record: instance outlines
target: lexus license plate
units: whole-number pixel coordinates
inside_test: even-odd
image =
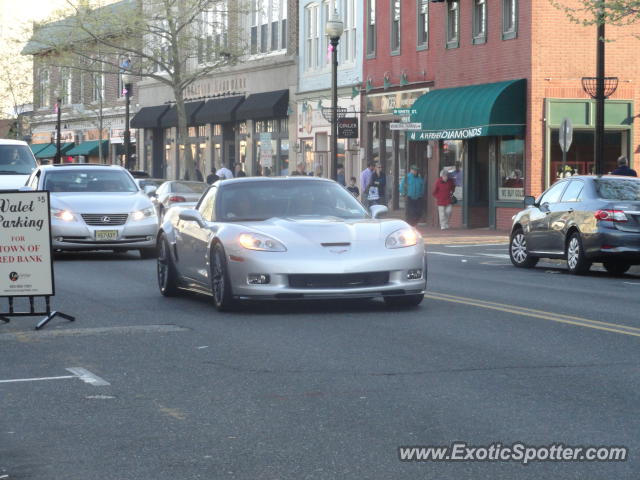
[[[98,241],[108,241],[117,240],[118,236],[118,231],[116,230],[96,230],[95,233],[95,239]]]

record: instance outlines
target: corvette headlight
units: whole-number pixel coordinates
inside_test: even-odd
[[[137,221],[142,220],[146,218],[154,217],[156,215],[155,210],[153,207],[148,207],[148,208],[141,210],[134,211],[131,215],[132,215],[132,219]]]
[[[61,209],[51,208],[51,215],[56,218],[63,221],[68,222],[74,221],[77,219],[76,218],[72,212],[68,210]]]
[[[404,228],[395,231],[388,236],[385,242],[385,246],[388,248],[401,248],[406,247],[413,246],[417,244],[418,237],[418,233],[412,228]]]
[[[271,237],[257,233],[244,233],[239,236],[238,240],[240,244],[243,247],[250,250],[277,252],[282,252],[286,251],[286,247],[279,241]]]

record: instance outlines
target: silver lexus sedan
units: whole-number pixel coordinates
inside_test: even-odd
[[[294,177],[284,178],[249,177],[215,182],[203,196],[194,210],[174,207],[167,212],[158,236],[158,262],[157,273],[160,292],[167,297],[186,289],[211,294],[218,310],[232,309],[239,300],[333,299],[381,297],[389,304],[399,306],[416,306],[422,301],[426,287],[426,260],[422,238],[417,231],[402,220],[375,218],[387,207],[373,206],[371,216],[350,193],[335,182],[315,177]]]
[[[103,250],[107,249],[116,251],[139,250],[141,258],[154,258],[156,253],[156,236],[158,228],[158,220],[153,206],[147,195],[138,188],[133,178],[124,168],[113,165],[83,164],[45,165],[36,169],[27,181],[27,188],[35,190],[48,190],[50,195],[52,247],[56,250]]]

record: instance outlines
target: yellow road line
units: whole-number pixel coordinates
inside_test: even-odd
[[[596,321],[578,317],[522,307],[464,297],[455,296],[447,294],[432,292],[425,295],[426,298],[474,306],[494,310],[551,321],[611,332],[640,337],[640,328],[619,324]]]

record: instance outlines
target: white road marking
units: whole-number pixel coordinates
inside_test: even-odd
[[[470,244],[450,245],[444,245],[445,247],[450,248],[457,248],[476,247],[497,246],[504,246],[509,244],[507,243],[495,243],[491,244]]]
[[[623,282],[623,283],[631,285],[640,285],[640,282],[628,282],[627,281]]]
[[[457,254],[448,253],[442,252],[438,252],[432,251],[427,253],[429,254],[427,255],[440,255],[444,256],[461,257],[467,256],[469,255]]]
[[[491,257],[495,258],[508,259],[510,258],[508,254],[496,254],[484,253],[480,253],[480,255]]]
[[[87,370],[78,366],[73,368],[67,368],[66,370],[72,373],[81,380],[86,383],[90,384],[94,386],[107,386],[111,384]]]
[[[41,381],[56,380],[76,378],[75,374],[70,376],[64,376],[48,377],[26,378],[16,379],[0,380],[0,383],[11,383],[26,382]]]

